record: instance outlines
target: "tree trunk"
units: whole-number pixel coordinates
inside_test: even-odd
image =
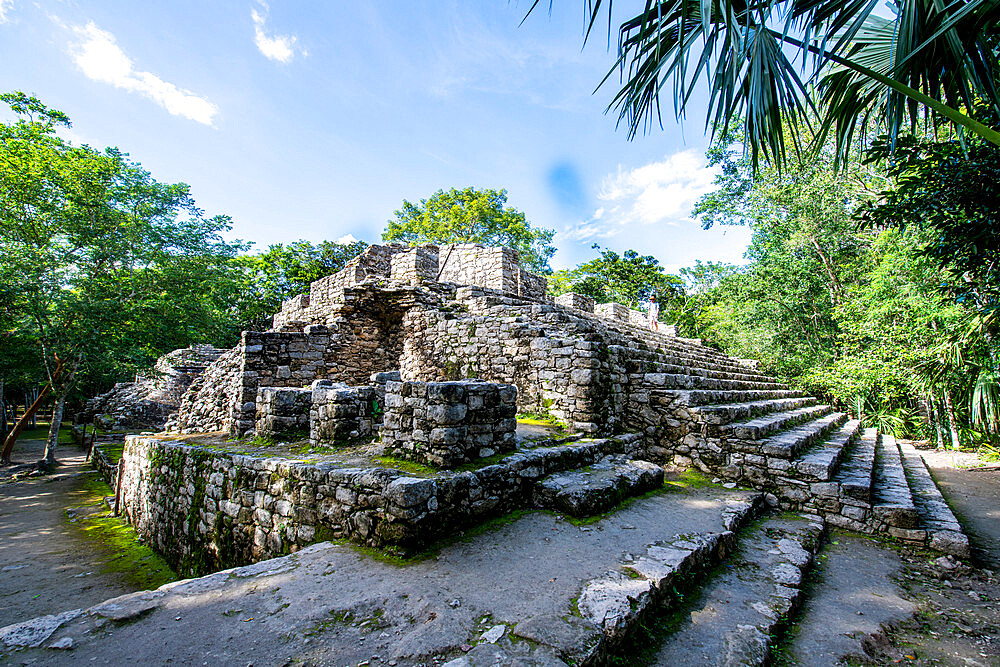
[[[46,385],[32,404],[28,406],[23,414],[16,422],[12,430],[7,434],[0,459],[0,463],[7,464],[11,462],[11,457],[15,442],[21,433],[27,426],[31,418],[41,406],[44,399],[51,390],[50,385]]]
[[[939,450],[944,450],[944,442],[942,434],[943,426],[940,415],[940,410],[936,402],[932,397],[928,397],[928,401],[931,413],[931,425],[935,433],[936,447]]]
[[[8,428],[6,405],[4,398],[4,381],[0,379],[0,442],[5,440]]]
[[[960,449],[960,439],[958,431],[957,421],[952,403],[948,392],[946,389],[943,393],[944,397],[945,408],[948,420],[952,447],[955,451]]]
[[[55,453],[58,443],[58,438],[64,411],[66,398],[73,385],[77,368],[80,362],[79,357],[71,363],[67,373],[63,375],[63,381],[59,382],[51,421],[43,461],[45,465],[52,465],[56,464]]]
[[[66,398],[70,388],[65,389],[56,398],[55,402],[43,459],[44,463],[48,466],[56,464],[55,452],[58,442],[58,438],[64,411]]]

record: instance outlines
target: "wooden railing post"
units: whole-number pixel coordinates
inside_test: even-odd
[[[115,488],[115,494],[114,515],[119,517],[121,500],[124,469],[124,460],[123,458],[119,460],[118,465]]]

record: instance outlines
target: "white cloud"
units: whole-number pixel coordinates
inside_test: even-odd
[[[357,242],[357,240],[352,234],[348,234],[336,239],[335,243],[340,244],[347,245],[352,244]]]
[[[295,55],[294,45],[297,39],[294,35],[268,35],[265,31],[265,25],[267,17],[268,5],[261,1],[262,13],[255,9],[251,9],[251,17],[254,25],[255,37],[254,41],[259,51],[267,58],[286,64],[292,61]]]
[[[0,0],[0,24],[8,23],[9,19],[7,14],[13,6],[13,0]]]
[[[708,166],[702,154],[693,148],[668,155],[664,160],[628,170],[620,169],[604,179],[598,198],[604,203],[589,219],[563,231],[567,238],[583,241],[596,238],[608,238],[617,235],[631,225],[677,225],[691,221],[690,212],[699,198],[713,189],[713,181],[717,172]]]
[[[211,102],[161,79],[150,72],[136,71],[131,60],[116,43],[115,36],[97,27],[92,21],[84,27],[75,27],[75,31],[82,37],[82,41],[71,49],[73,59],[88,78],[146,96],[171,113],[208,125],[212,125],[214,116],[218,113],[218,107]]]

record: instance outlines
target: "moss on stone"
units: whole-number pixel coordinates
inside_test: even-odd
[[[379,457],[374,457],[373,461],[388,468],[392,468],[401,471],[421,475],[433,475],[438,474],[440,470],[428,465],[408,460],[390,456],[381,456]]]

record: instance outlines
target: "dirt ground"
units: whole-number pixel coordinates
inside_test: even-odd
[[[95,517],[108,514],[100,493],[110,493],[110,489],[100,483],[84,458],[84,453],[71,444],[59,448],[59,466],[50,474],[0,483],[0,627],[42,615],[93,605],[108,598],[137,590],[142,587],[133,574],[122,572],[120,558],[133,555],[134,547],[107,540],[107,520],[98,524]],[[20,461],[37,461],[44,449],[44,442],[38,439],[18,442]],[[156,586],[165,583],[154,579]]]
[[[1000,569],[1000,464],[982,464],[974,453],[955,453],[925,448],[921,453],[948,502],[964,527],[972,542],[974,563],[996,570]]]

